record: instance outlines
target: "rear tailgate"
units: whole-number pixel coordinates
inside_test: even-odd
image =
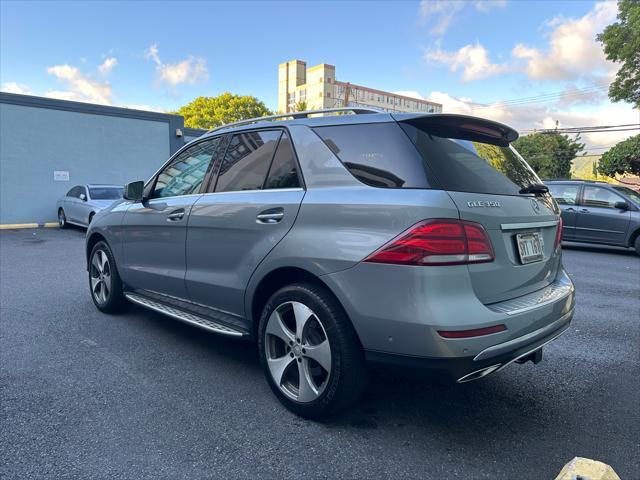
[[[509,144],[517,138],[517,133],[508,127],[498,123],[461,115],[395,115],[398,121],[418,150],[431,183],[448,192],[458,209],[461,219],[479,223],[488,231],[496,257],[493,262],[468,265],[473,287],[479,299],[486,304],[497,302],[517,297],[545,287],[555,279],[561,258],[554,246],[559,217],[558,207],[549,194],[520,193],[522,189],[541,184],[541,180]]]
[[[476,295],[484,303],[493,303],[520,296],[545,287],[555,279],[561,256],[555,254],[554,244],[558,222],[558,216],[552,199],[548,196],[542,197],[494,195],[449,191],[450,195],[460,212],[460,218],[482,224],[489,234],[496,259],[490,263],[472,264],[468,266]],[[533,237],[541,240],[542,258],[537,260],[534,252],[527,251],[531,244],[526,241]],[[518,244],[519,237],[522,244],[524,258],[531,263],[523,263]]]

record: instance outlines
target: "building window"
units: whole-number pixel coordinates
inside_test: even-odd
[[[319,97],[323,97],[323,92],[319,92]]]
[[[332,83],[332,79],[329,77],[327,77],[327,83]]]
[[[326,93],[326,98],[331,98],[331,93],[329,92]]]

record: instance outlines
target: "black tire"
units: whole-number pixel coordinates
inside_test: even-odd
[[[269,300],[264,308],[260,319],[258,343],[261,363],[268,382],[273,392],[284,405],[289,410],[303,417],[314,419],[320,419],[352,405],[362,395],[367,383],[367,369],[363,350],[356,333],[343,308],[331,293],[323,286],[311,283],[298,283],[281,288]],[[280,309],[300,302],[312,311],[311,321],[315,326],[320,325],[330,347],[331,368],[323,383],[324,387],[315,399],[305,402],[296,401],[286,394],[283,387],[276,383],[268,365],[268,357],[272,348],[266,344],[282,338],[268,337],[266,332],[269,319],[276,308]],[[294,365],[299,366],[294,373],[299,378],[300,367],[295,360],[302,364],[302,353],[306,350],[299,347],[297,355],[301,355],[296,359],[293,354],[294,342],[292,341],[283,357],[292,356],[291,365],[281,370],[285,372]],[[306,359],[309,373],[312,367],[317,371],[321,364]],[[307,343],[307,353],[313,345]],[[306,341],[303,337],[301,347],[305,346]],[[290,328],[289,333],[295,333]]]
[[[634,245],[635,251],[638,256],[640,256],[640,235],[638,235],[635,240]]]
[[[105,313],[118,313],[124,311],[130,306],[130,302],[126,299],[123,293],[123,285],[118,273],[114,257],[107,243],[103,241],[99,241],[93,248],[89,257],[89,284],[91,297],[96,307],[101,311]],[[106,274],[100,276],[100,272],[93,260],[100,263],[99,258],[105,258],[100,255],[105,255],[108,263],[104,270],[109,272],[108,279]],[[103,283],[108,285],[107,290],[104,296],[100,294],[102,286],[95,288],[97,278],[101,278]],[[101,283],[99,279],[97,283]]]
[[[58,220],[59,228],[64,229],[68,228],[68,224],[66,220],[66,216],[64,210],[61,208],[59,208],[58,213]]]

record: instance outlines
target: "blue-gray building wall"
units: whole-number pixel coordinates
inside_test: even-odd
[[[121,185],[132,180],[148,179],[170,155],[183,145],[184,139],[176,136],[176,129],[183,129],[183,119],[179,116],[34,97],[1,93],[0,98],[0,224],[43,223],[56,221],[56,201],[74,185],[86,183],[109,183]],[[65,175],[68,171],[69,181],[60,181]],[[54,180],[54,171],[59,171],[58,180]]]

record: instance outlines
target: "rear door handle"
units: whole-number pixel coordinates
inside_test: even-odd
[[[580,212],[583,213],[590,213],[590,211],[588,209],[584,208],[580,209]]]
[[[176,221],[181,220],[184,216],[185,212],[184,209],[179,209],[172,212],[167,215],[167,221]]]
[[[258,223],[272,224],[280,222],[284,216],[284,208],[272,208],[274,209],[269,209],[262,212],[258,214],[256,218]]]
[[[568,212],[574,212],[575,210],[574,208],[570,207],[568,208],[566,208],[565,211]]]

